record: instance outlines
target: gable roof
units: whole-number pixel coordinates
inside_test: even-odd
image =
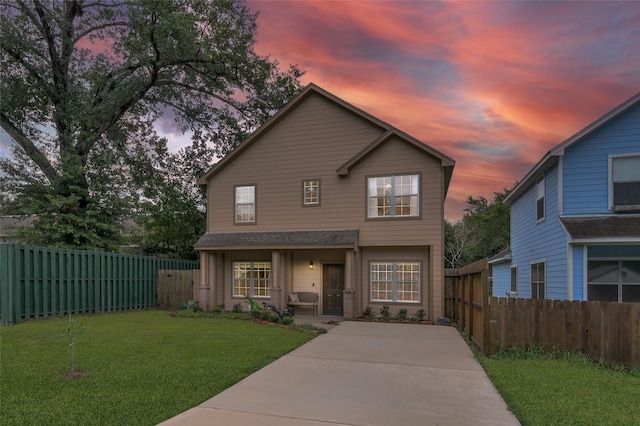
[[[559,157],[563,156],[566,149],[578,142],[625,112],[640,103],[640,92],[639,92],[583,129],[550,150],[542,158],[525,176],[514,188],[512,192],[505,198],[504,202],[509,203],[518,197],[531,185],[543,175],[545,171],[558,162]]]
[[[356,165],[383,144],[390,140],[391,136],[396,136],[427,154],[438,159],[445,170],[445,195],[450,182],[455,161],[444,154],[403,132],[387,123],[360,109],[314,84],[310,83],[305,88],[259,128],[210,169],[198,180],[198,184],[203,185],[247,149],[306,99],[313,94],[321,96],[339,106],[345,110],[367,121],[380,128],[383,134],[355,156],[344,163],[336,172],[342,176],[348,175],[350,168]]]

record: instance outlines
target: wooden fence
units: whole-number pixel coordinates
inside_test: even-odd
[[[157,280],[157,301],[159,309],[178,309],[190,300],[198,300],[199,285],[198,284],[199,270],[159,270]]]
[[[157,271],[161,269],[193,269],[198,267],[198,261],[191,261],[99,252],[46,248],[15,244],[0,244],[0,315],[2,325],[16,324],[27,318],[86,313],[96,313],[147,308],[156,306],[156,285]]]
[[[640,303],[597,302],[538,299],[513,299],[490,297],[487,263],[486,259],[460,269],[447,271],[445,282],[445,313],[457,322],[458,326],[486,356],[504,348],[512,346],[527,348],[540,347],[548,350],[581,351],[596,359],[633,365],[640,365]]]
[[[459,327],[467,334],[468,338],[476,344],[482,350],[483,344],[487,341],[484,337],[485,333],[484,308],[489,298],[488,271],[488,259],[484,259],[456,270],[448,270],[445,279],[445,312],[458,323]]]

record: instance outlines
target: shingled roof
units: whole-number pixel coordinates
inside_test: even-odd
[[[562,223],[572,239],[576,240],[617,238],[640,239],[640,215],[631,215],[627,216],[613,216],[591,217],[560,217]]]
[[[197,249],[227,249],[240,248],[244,249],[249,248],[264,248],[275,247],[279,248],[294,247],[296,248],[309,247],[317,248],[322,247],[356,247],[358,236],[358,229],[351,229],[349,230],[330,230],[296,231],[253,232],[225,233],[206,233],[193,245]]]

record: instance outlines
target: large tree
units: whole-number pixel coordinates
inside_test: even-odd
[[[482,196],[477,197],[469,196],[467,200],[467,206],[463,217],[459,222],[445,222],[445,263],[447,268],[457,268],[484,258],[494,255],[510,245],[510,206],[503,201],[512,190],[505,189],[501,192],[494,192],[494,198],[490,200]]]
[[[130,212],[130,206],[145,197],[145,183],[149,178],[157,180],[168,157],[166,140],[158,136],[155,125],[163,115],[173,118],[182,130],[191,132],[195,143],[205,148],[206,162],[213,163],[214,156],[221,157],[283,105],[300,89],[300,72],[294,65],[282,72],[276,60],[257,55],[254,50],[256,19],[243,2],[231,0],[183,0],[177,1],[137,0],[0,0],[0,91],[2,98],[0,109],[0,125],[16,142],[13,157],[0,161],[3,190],[10,200],[5,212],[39,215],[32,236],[35,242],[68,247],[110,249],[117,241],[119,219]]]

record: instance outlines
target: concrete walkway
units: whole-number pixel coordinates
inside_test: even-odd
[[[453,327],[407,324],[356,322],[342,322],[322,335],[295,350],[200,405],[162,423],[162,425],[259,425],[263,426],[350,425],[519,425],[458,332]]]

